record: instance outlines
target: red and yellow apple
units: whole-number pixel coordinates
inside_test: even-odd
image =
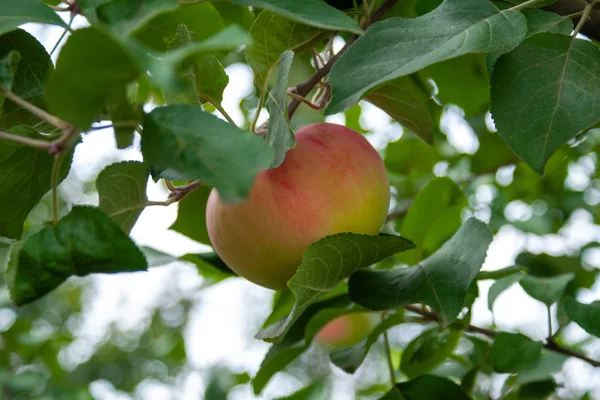
[[[314,341],[329,349],[338,349],[344,347],[355,345],[367,337],[375,327],[381,320],[380,314],[371,312],[357,312],[338,317],[327,323],[315,336]]]
[[[344,126],[328,123],[314,123],[296,131],[296,146],[287,152],[284,162],[279,167],[261,171],[252,186],[248,198],[244,202],[232,204],[224,203],[216,190],[212,190],[207,203],[206,218],[209,237],[216,252],[231,269],[241,276],[259,285],[273,289],[283,289],[301,263],[303,251],[312,243],[326,236],[338,233],[347,232],[377,235],[385,221],[389,205],[390,190],[386,170],[381,157],[362,135]]]

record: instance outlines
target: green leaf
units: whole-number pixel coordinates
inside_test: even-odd
[[[142,139],[142,151],[145,161],[154,167],[174,170],[189,179],[198,179],[210,186],[216,187],[224,201],[230,202],[243,200],[247,195],[255,177],[260,170],[268,168],[273,159],[272,153],[264,141],[258,137],[242,131],[211,114],[204,112],[197,107],[185,105],[158,107],[144,117],[144,133]]]
[[[176,231],[200,243],[211,246],[206,224],[206,206],[211,189],[209,186],[202,186],[183,198],[179,203],[177,218],[169,229]]]
[[[367,339],[355,345],[334,350],[330,354],[330,358],[333,364],[345,371],[345,372],[353,374],[363,363],[372,345],[376,343],[380,335],[392,327],[400,324],[404,322],[404,317],[403,312],[396,312],[385,319],[368,335]]]
[[[414,265],[436,251],[461,226],[461,211],[467,204],[466,196],[460,187],[452,180],[446,177],[432,178],[416,197],[400,227],[395,227],[402,235],[412,240],[416,244],[416,249],[397,256],[397,260],[409,265]]]
[[[45,228],[27,238],[18,248],[18,253],[13,252],[13,257],[18,260],[9,273],[8,281],[12,298],[17,305],[23,305],[39,298],[56,288],[71,276],[83,276],[93,273],[114,273],[146,270],[147,265],[142,253],[116,223],[98,209],[91,207],[76,206],[55,227]]]
[[[533,341],[522,334],[516,333],[499,332],[494,339],[492,354],[492,359],[495,371],[502,373],[517,373],[528,369],[537,363],[541,356],[543,345],[541,342]]]
[[[432,173],[437,160],[437,156],[433,147],[429,146],[422,141],[413,136],[404,134],[397,142],[389,143],[386,149],[384,160],[387,170],[392,173],[402,176],[420,176]]]
[[[16,29],[21,25],[27,23],[36,23],[57,25],[62,27],[66,27],[65,22],[49,7],[39,0],[3,0],[0,10],[0,35]]]
[[[0,57],[0,88],[7,90],[12,90],[12,82],[19,63],[22,58],[19,52],[15,50],[11,50],[6,56]]]
[[[329,398],[330,394],[327,390],[326,385],[322,382],[316,382],[288,396],[275,399],[278,400],[325,400]]]
[[[398,252],[408,250],[414,247],[413,243],[403,237],[388,235],[373,236],[350,233],[342,233],[328,236],[310,245],[304,252],[301,264],[296,273],[287,284],[295,296],[295,303],[291,313],[287,317],[259,332],[255,337],[260,339],[277,342],[290,329],[292,325],[315,300],[317,296],[332,289],[341,281],[360,269],[380,261]]]
[[[163,52],[167,50],[170,44],[175,38],[179,26],[184,25],[193,33],[195,41],[203,41],[217,34],[226,27],[220,14],[211,3],[206,2],[201,4],[189,5],[183,5],[171,11],[162,13],[136,31],[135,37],[147,46],[155,50]],[[168,0],[169,5],[175,0]]]
[[[424,332],[411,341],[403,351],[401,360],[400,369],[409,379],[425,374],[445,361],[453,352],[457,345],[462,333],[461,331],[453,329],[444,329],[434,328]]]
[[[411,131],[425,142],[431,144],[433,143],[434,126],[433,119],[431,115],[430,108],[440,107],[430,98],[428,93],[416,82],[414,77],[408,76],[404,76],[390,81],[367,94],[365,99],[384,111],[395,120]]]
[[[437,99],[444,104],[455,104],[464,110],[466,116],[470,116],[479,115],[488,111],[490,104],[490,80],[485,62],[485,56],[482,54],[466,54],[459,57],[431,65],[418,73],[423,80],[432,79],[436,84],[438,91],[436,95]]]
[[[38,149],[14,142],[2,140],[0,147],[0,198],[0,204],[2,204],[2,211],[0,215],[0,235],[9,238],[19,240],[23,232],[23,224],[29,214],[47,192],[51,190],[51,174],[54,157],[45,150]],[[24,126],[15,126],[8,131],[14,134],[39,140],[43,140],[48,137],[40,135],[30,127]],[[59,182],[65,179],[70,167],[72,154],[71,152],[69,158],[64,161],[59,177]]]
[[[433,64],[472,52],[510,51],[524,38],[526,31],[526,21],[522,14],[517,11],[506,10],[500,11],[487,0],[445,0],[439,7],[430,13],[416,18],[392,18],[376,23],[349,48],[335,64],[330,74],[330,78],[333,91],[333,98],[326,110],[327,115],[340,112],[358,102],[367,92],[385,82],[413,73]]]
[[[146,189],[149,176],[149,170],[148,166],[140,162],[132,161],[127,161],[110,165],[103,169],[98,176],[96,181],[96,185],[99,195],[99,208],[114,220],[126,233],[130,232],[142,212],[146,206],[148,201],[146,193]]]
[[[501,278],[496,281],[490,288],[488,294],[488,309],[493,312],[493,305],[498,296],[514,284],[524,278],[525,276],[524,272],[520,271]]]
[[[11,91],[21,98],[43,109],[47,108],[44,101],[44,86],[47,79],[53,71],[53,66],[50,58],[43,46],[30,34],[19,29],[0,36],[0,58],[4,57],[13,51],[19,52],[21,59],[13,76]],[[0,119],[0,129],[6,129],[11,126],[21,124],[34,125],[41,121],[40,118],[30,113],[6,98]]]
[[[397,384],[395,388],[391,390],[379,400],[423,400],[427,399],[446,400],[469,400],[469,398],[460,386],[448,379],[436,376],[428,375],[424,375],[407,382]]]
[[[294,55],[293,51],[287,50],[281,54],[279,65],[279,70],[276,85],[269,93],[266,105],[269,115],[268,126],[266,140],[269,145],[276,156],[270,168],[277,168],[283,163],[287,151],[293,148],[296,142],[294,134],[289,126],[287,111],[287,91],[289,74]]]
[[[199,104],[203,102],[208,101],[214,104],[221,104],[224,91],[229,81],[229,78],[220,62],[215,56],[208,54],[201,54],[184,63],[182,67],[184,70],[182,80],[187,80],[185,90],[172,93],[167,89],[165,96],[168,104],[186,103],[189,104]],[[179,25],[175,38],[169,45],[169,51],[190,45],[195,41],[192,34],[185,25]],[[186,64],[192,64],[190,67]]]
[[[211,4],[218,11],[222,18],[224,23],[226,26],[234,24],[239,26],[249,32],[253,23],[254,23],[255,17],[251,10],[247,7],[241,6],[226,2],[215,2]]]
[[[577,302],[573,297],[568,297],[565,301],[564,307],[567,314],[570,319],[581,327],[587,332],[593,336],[600,337],[600,301],[596,301],[589,304],[584,304]]]
[[[99,20],[118,32],[123,35],[130,35],[138,30],[143,25],[147,23],[153,18],[164,12],[172,10],[178,7],[177,0],[111,0],[110,2],[101,5],[96,9],[96,13]]]
[[[398,268],[391,270],[359,270],[351,276],[349,282],[349,294],[356,303],[373,310],[384,310],[418,302],[430,305],[439,313],[441,324],[446,325],[453,322],[463,307],[468,288],[484,262],[487,250],[492,240],[492,234],[487,226],[477,219],[471,218],[464,223],[451,239],[446,242],[442,248],[420,265],[410,268]]]
[[[479,145],[479,149],[471,158],[471,169],[473,173],[478,174],[488,173],[491,171],[495,171],[500,167],[512,163],[516,163],[519,161],[512,151],[500,137],[497,133],[486,132],[478,135]]]
[[[597,100],[600,96],[600,49],[587,40],[574,39],[560,34],[541,33],[526,40],[512,52],[501,57],[496,64],[492,78],[492,86],[491,93],[492,105],[491,111],[500,135],[519,157],[538,173],[542,174],[547,161],[557,148],[600,121],[600,104]]]
[[[126,89],[124,86],[118,88],[111,96],[106,107],[110,118],[113,123],[113,127],[115,134],[115,141],[118,149],[123,149],[128,148],[133,144],[135,127],[136,122],[141,124],[141,110],[131,105],[127,96]]]
[[[534,382],[540,382],[552,378],[552,375],[561,371],[564,363],[568,358],[567,356],[554,352],[547,351],[543,352],[537,363],[528,369],[519,372],[516,378],[516,383],[520,385],[528,384]]]
[[[100,116],[111,94],[136,78],[139,73],[138,67],[127,52],[109,36],[94,27],[77,30],[71,35],[62,49],[58,58],[56,70],[47,85],[46,94],[50,109],[57,116],[71,122],[80,128],[86,128]]]
[[[289,19],[300,22],[307,25],[328,30],[337,31],[346,31],[359,34],[363,31],[356,21],[341,11],[331,7],[321,0],[303,0],[301,3],[296,0],[232,0],[233,3],[240,5],[261,8],[283,16]]]
[[[526,38],[530,37],[539,33],[547,32],[554,33],[559,33],[565,35],[570,35],[574,28],[573,21],[571,18],[554,13],[538,9],[526,9],[521,11],[526,18],[528,28]]]
[[[250,38],[247,32],[243,31],[238,27],[233,25],[224,29],[213,36],[201,42],[188,45],[171,51],[166,55],[140,53],[140,48],[135,46],[130,41],[129,45],[137,54],[141,64],[150,71],[152,79],[156,84],[164,90],[175,91],[185,91],[188,86],[186,81],[180,78],[181,72],[203,60],[198,57],[213,52],[235,50],[241,46],[250,43]]]
[[[568,284],[574,279],[575,276],[572,272],[567,274],[550,277],[539,277],[528,275],[522,278],[519,282],[521,286],[529,296],[544,303],[548,306],[550,306],[559,300],[563,295]]]
[[[179,258],[180,260],[192,263],[196,266],[199,273],[206,281],[207,285],[211,285],[228,278],[237,276],[219,257],[215,252],[206,252],[208,253],[187,254]]]
[[[305,351],[310,345],[313,338],[326,323],[344,314],[351,312],[350,308],[352,307],[351,301],[347,295],[340,295],[317,303],[313,302],[298,319],[287,332],[281,342],[273,345],[266,354],[264,359],[252,382],[253,390],[255,394],[259,394],[267,384],[274,374],[282,370]]]
[[[278,64],[281,53],[287,50],[300,51],[320,37],[323,31],[320,29],[305,25],[273,13],[269,11],[262,11],[256,19],[250,31],[253,43],[245,49],[248,64],[253,70],[255,77],[255,84],[261,88],[266,88],[271,70]]]

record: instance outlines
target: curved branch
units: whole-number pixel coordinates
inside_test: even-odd
[[[585,0],[559,0],[554,3],[542,9],[554,12],[561,15],[566,16],[582,12],[589,2]],[[588,21],[584,25],[581,30],[581,33],[594,40],[600,41],[600,9],[596,5],[596,9],[592,12]],[[577,23],[581,20],[581,16],[574,21]]]

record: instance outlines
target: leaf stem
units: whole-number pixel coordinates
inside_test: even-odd
[[[547,312],[548,328],[548,336],[549,338],[553,336],[552,317],[551,308],[549,305],[545,308],[547,308]]]
[[[22,144],[39,149],[44,150],[48,150],[53,142],[43,140],[30,138],[12,134],[4,131],[0,131],[0,138],[10,140]]]
[[[58,47],[66,35],[66,34],[72,30],[71,28],[75,17],[75,14],[73,13],[70,18],[68,25],[63,32],[59,38],[49,54],[50,58],[58,48]]]
[[[272,70],[272,68],[270,68],[267,73],[267,75],[261,89],[261,92],[255,115],[250,128],[250,132],[256,134],[256,125],[258,121],[261,112],[264,105],[267,89],[268,84]]]
[[[221,104],[209,97],[205,96],[201,96],[202,100],[203,100],[209,103],[215,107],[225,118],[229,123],[237,127],[237,125],[235,122],[226,111],[222,106]]]
[[[58,190],[60,171],[64,157],[64,153],[60,153],[55,155],[52,170],[51,182],[52,192],[52,214],[53,224],[57,226],[59,219],[58,194]]]
[[[508,9],[510,11],[518,11],[522,9],[526,8],[537,3],[541,2],[543,0],[529,0],[522,3],[516,5]]]
[[[583,14],[573,32],[572,37],[575,38],[580,31],[588,20],[594,7],[596,2],[594,1],[595,2],[588,3],[584,9]]]
[[[11,91],[4,89],[5,90],[0,89],[8,99],[16,103],[30,112],[35,115],[60,129],[67,130],[71,129],[72,125],[69,123],[61,119],[50,114],[36,106],[23,99]]]
[[[201,181],[194,181],[190,183],[182,186],[173,186],[172,184],[168,185],[169,189],[172,190],[167,200],[163,201],[149,201],[145,204],[148,206],[167,206],[179,201],[188,194],[192,192],[198,188],[203,185]]]
[[[393,365],[392,355],[391,348],[389,341],[387,330],[386,329],[383,333],[384,344],[388,366],[390,377],[390,381],[393,388],[399,392],[402,399],[404,399],[402,394],[396,385],[395,371]]]
[[[305,82],[297,86],[296,94],[305,98],[311,91],[321,80],[324,77],[328,74],[335,63],[341,56],[356,40],[360,35],[353,35],[348,40],[342,49],[336,54],[332,56],[324,66],[316,71],[314,75]],[[390,9],[391,9],[398,0],[386,0],[371,16],[369,26],[377,21]],[[290,101],[288,105],[288,120],[290,120],[301,102],[295,98]]]
[[[600,361],[595,360],[588,357],[586,355],[571,349],[566,348],[559,345],[551,338],[549,338],[544,345],[544,348],[554,352],[577,358],[595,367],[600,367]],[[439,322],[439,317],[435,314],[427,311],[423,311],[420,307],[413,305],[405,305],[404,308],[412,312],[420,315],[431,321]],[[498,335],[496,331],[471,325],[467,325],[464,329],[469,332],[478,333],[492,338]]]

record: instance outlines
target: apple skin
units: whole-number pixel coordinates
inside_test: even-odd
[[[314,123],[296,131],[296,146],[288,152],[282,165],[274,169],[263,170],[258,175],[245,202],[232,204],[223,202],[215,189],[210,193],[206,210],[207,228],[211,242],[216,252],[231,269],[241,276],[259,285],[276,290],[286,288],[286,283],[295,273],[301,263],[303,251],[312,243],[328,235],[345,232],[375,235],[379,233],[388,213],[390,190],[387,173],[381,157],[362,135],[344,126],[328,123]]]
[[[357,312],[338,317],[327,323],[315,336],[314,341],[320,344],[327,349],[337,349],[357,344],[367,337],[375,327],[381,320],[380,314],[369,312]]]

